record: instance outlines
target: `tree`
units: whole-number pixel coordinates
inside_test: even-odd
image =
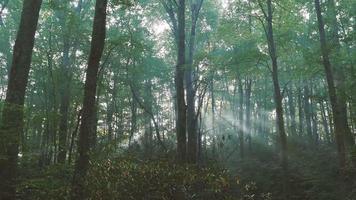
[[[322,16],[320,2],[319,0],[315,0],[314,3],[315,7],[315,11],[317,15],[317,19],[318,25],[319,35],[321,50],[322,59],[325,72],[328,89],[329,99],[330,97],[330,102],[332,110],[334,124],[335,128],[334,133],[337,146],[339,163],[340,169],[343,170],[346,166],[346,161],[345,144],[344,139],[346,134],[347,128],[347,121],[345,126],[345,121],[343,121],[343,114],[341,110],[341,106],[337,96],[335,85],[335,81],[331,64],[329,56],[329,52],[326,40],[326,36],[325,32],[324,23]]]
[[[178,5],[177,17],[178,24],[177,28],[178,28],[177,40],[178,52],[176,69],[175,76],[175,82],[177,109],[177,119],[176,123],[177,141],[177,148],[178,158],[179,162],[185,162],[186,160],[186,108],[184,88],[184,76],[186,63],[185,56],[185,0],[179,0]]]
[[[281,149],[281,154],[282,166],[285,172],[287,172],[288,166],[287,143],[287,136],[285,130],[283,111],[283,107],[282,102],[283,98],[279,84],[278,69],[277,55],[275,41],[273,33],[273,21],[272,0],[267,0],[266,5],[267,3],[267,12],[259,0],[258,2],[265,18],[267,24],[264,28],[267,39],[269,55],[271,59],[272,64],[272,68],[271,70],[274,89],[274,99],[276,111],[276,116],[277,120],[276,123],[280,141]]]
[[[197,128],[198,116],[195,110],[195,104],[196,88],[195,86],[196,78],[194,75],[193,63],[195,50],[196,40],[196,35],[197,23],[199,15],[203,2],[203,0],[199,0],[195,1],[190,1],[191,21],[190,34],[188,46],[188,50],[187,65],[185,73],[186,94],[187,106],[187,132],[188,136],[187,151],[188,155],[187,156],[190,163],[197,163],[197,152],[198,145],[197,140],[198,142]]]
[[[0,135],[1,139],[0,150],[0,177],[1,181],[0,186],[0,199],[15,199],[16,187],[17,165],[18,159],[20,135],[22,135],[24,125],[23,123],[25,94],[31,62],[33,48],[34,46],[35,36],[42,0],[26,0],[23,3],[20,25],[18,31],[13,51],[13,59],[10,72],[6,96],[5,105],[2,112],[2,119],[0,127]]]
[[[71,64],[72,66],[70,55],[70,50],[73,45],[73,39],[71,35],[67,18],[72,16],[67,14],[68,10],[67,11],[68,1],[65,1],[62,9],[60,10],[59,17],[61,23],[61,27],[63,31],[63,51],[62,49],[63,54],[60,66],[61,66],[60,85],[60,111],[59,130],[58,135],[59,133],[58,155],[58,159],[57,159],[59,163],[64,163],[66,159],[67,151],[67,139],[69,127],[68,128],[68,123],[70,108],[71,89],[70,85],[72,80],[73,73],[71,69]],[[78,18],[81,12],[82,6],[82,0],[80,0],[75,8],[75,13]],[[78,47],[74,47],[72,53],[75,54]]]
[[[84,184],[85,179],[89,164],[90,142],[90,138],[93,134],[93,124],[96,117],[95,114],[97,79],[101,57],[104,49],[106,33],[106,16],[107,0],[96,0],[95,11],[93,26],[91,46],[88,62],[84,92],[83,106],[82,111],[82,119],[80,127],[78,145],[78,150],[79,156],[76,162],[75,169],[72,186],[72,199],[85,199]]]

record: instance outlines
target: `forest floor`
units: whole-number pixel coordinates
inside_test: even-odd
[[[254,144],[253,149],[247,152],[246,159],[231,159],[224,164],[229,167],[234,174],[239,174],[244,181],[252,180],[256,186],[259,193],[263,193],[270,192],[273,199],[304,200],[356,200],[356,174],[354,169],[348,169],[342,176],[338,169],[337,156],[335,150],[328,145],[319,145],[312,148],[297,142],[293,142],[289,147],[289,159],[288,180],[285,182],[285,175],[279,164],[279,159],[275,149],[258,144]],[[287,195],[283,197],[284,190],[287,190]]]
[[[184,166],[177,165],[172,160],[165,158],[154,158],[145,160],[142,152],[127,152],[122,155],[103,159],[100,154],[91,163],[91,168],[89,172],[87,186],[88,199],[121,199],[125,200],[146,199],[150,200],[171,199],[186,199],[217,200],[221,199],[254,200],[356,200],[356,177],[350,175],[356,173],[349,170],[348,175],[341,176],[338,171],[335,151],[326,145],[320,145],[312,149],[297,143],[289,146],[289,168],[287,178],[280,166],[277,150],[261,144],[255,143],[252,149],[246,151],[245,157],[242,161],[236,152],[230,156],[228,160],[209,160],[200,168],[188,165]],[[21,164],[21,183],[18,189],[19,199],[69,199],[73,170],[73,166],[63,165],[55,165],[40,169],[31,162]]]

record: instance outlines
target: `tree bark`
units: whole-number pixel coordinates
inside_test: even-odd
[[[281,93],[279,82],[277,56],[276,49],[273,32],[273,21],[272,8],[272,4],[271,0],[267,0],[267,11],[266,15],[267,27],[267,36],[269,53],[271,58],[272,64],[272,75],[274,90],[274,97],[276,109],[277,127],[277,131],[279,135],[280,142],[281,148],[281,155],[282,167],[285,173],[287,173],[288,169],[287,143],[287,136],[285,132],[285,129],[283,113],[283,107],[282,103],[283,97]]]
[[[95,113],[96,95],[98,71],[100,62],[102,55],[105,43],[106,31],[106,16],[107,0],[97,0],[96,2],[91,45],[90,53],[88,61],[88,66],[86,76],[82,113],[82,119],[80,127],[78,145],[78,150],[79,156],[76,162],[75,169],[72,186],[71,197],[74,200],[80,200],[85,199],[84,183],[89,164],[90,136],[94,135],[93,134],[93,128],[92,124],[95,118]]]
[[[59,145],[58,143],[59,150],[58,155],[58,159],[57,159],[59,163],[64,163],[66,158],[68,146],[68,140],[67,142],[68,134],[68,129],[69,131],[68,125],[70,108],[71,92],[71,88],[70,86],[73,73],[70,68],[74,62],[75,58],[71,59],[69,55],[71,46],[73,48],[72,53],[75,57],[76,52],[78,47],[77,42],[73,42],[73,36],[71,36],[67,27],[66,19],[67,15],[66,10],[61,9],[60,18],[62,22],[62,29],[64,30],[63,39],[63,54],[61,66],[60,99],[60,111],[59,134]],[[82,8],[82,0],[79,0],[77,7],[74,10],[77,18],[80,19],[80,15]],[[64,2],[68,5],[68,1]]]
[[[187,68],[185,72],[186,89],[187,109],[187,124],[188,142],[187,149],[188,155],[187,155],[189,163],[197,163],[197,150],[198,146],[197,123],[198,121],[197,116],[195,109],[195,98],[196,92],[194,88],[194,84],[193,61],[195,49],[196,31],[197,22],[199,14],[203,0],[198,0],[198,2],[191,1],[191,17],[192,21],[191,23],[188,54],[187,64]]]
[[[343,124],[343,129],[345,130],[345,134],[344,138],[345,140],[345,144],[348,148],[352,148],[355,144],[355,140],[348,123],[347,108],[347,100],[346,87],[345,80],[347,80],[345,74],[346,70],[345,65],[341,63],[337,60],[341,57],[341,47],[339,37],[340,39],[339,32],[339,26],[337,20],[337,12],[334,0],[328,0],[328,13],[331,18],[331,36],[332,38],[330,46],[334,49],[331,49],[331,56],[333,68],[335,75],[335,85],[336,91],[338,98],[338,104],[340,111],[340,117],[342,117]]]
[[[252,135],[251,118],[251,100],[252,84],[252,80],[250,79],[246,79],[246,90],[245,94],[246,100],[245,99],[246,109],[246,119],[245,121],[246,127],[245,127],[247,131],[246,136],[247,138],[249,151],[253,150],[252,149]]]
[[[239,142],[240,158],[243,159],[244,157],[244,127],[243,129],[244,121],[244,116],[243,101],[244,103],[243,86],[242,81],[239,77],[238,84],[239,102],[239,107],[238,111],[239,111],[238,119],[239,123],[238,125],[239,127],[238,132]]]
[[[329,51],[327,46],[326,37],[322,16],[320,2],[319,0],[314,0],[316,10],[320,41],[322,58],[323,63],[327,82],[329,96],[332,109],[334,125],[335,127],[335,138],[338,152],[339,166],[342,171],[346,166],[346,161],[345,144],[344,140],[345,136],[345,132],[346,132],[342,115],[339,104],[335,86],[334,76],[332,70],[332,68],[329,57]]]
[[[184,95],[185,95],[184,90],[184,82],[185,60],[185,0],[178,0],[178,14],[177,12],[178,19],[178,44],[177,42],[178,49],[178,53],[176,70],[175,77],[175,83],[177,102],[177,119],[176,123],[177,139],[177,158],[179,162],[184,163],[186,160],[186,105]]]
[[[296,136],[297,132],[296,114],[295,104],[294,101],[293,92],[293,88],[290,88],[287,93],[288,97],[288,104],[291,122],[291,134],[294,138]]]
[[[27,0],[23,2],[23,6],[20,24],[13,51],[13,59],[10,72],[5,102],[2,113],[2,119],[0,127],[0,135],[1,139],[0,150],[0,199],[15,199],[16,189],[17,164],[19,149],[19,138],[23,131],[23,117],[24,113],[23,109],[26,89],[31,62],[32,53],[34,45],[36,31],[42,0]]]
[[[306,84],[304,87],[304,99],[303,97],[304,103],[304,111],[307,134],[309,139],[309,141],[312,145],[313,138],[312,129],[312,121],[310,99],[310,93],[309,88]]]
[[[68,122],[70,103],[70,85],[69,83],[70,71],[69,67],[70,63],[69,55],[70,47],[69,33],[66,34],[66,30],[65,26],[66,26],[65,20],[66,18],[63,12],[62,23],[62,30],[63,28],[65,33],[63,36],[63,54],[61,66],[61,75],[60,80],[61,78],[60,89],[60,111],[59,134],[59,151],[57,159],[58,163],[64,163],[66,158],[67,148],[67,140]]]
[[[304,119],[305,117],[304,116],[302,98],[303,99],[302,89],[300,85],[298,88],[298,118],[299,124],[298,128],[299,136],[302,136],[304,131],[304,125],[303,127]]]
[[[323,100],[319,102],[321,111],[322,123],[324,130],[325,136],[324,140],[325,139],[328,144],[331,144],[331,136],[328,122],[326,114],[326,110],[324,105],[324,101]]]

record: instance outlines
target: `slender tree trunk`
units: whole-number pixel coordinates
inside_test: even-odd
[[[71,89],[70,84],[72,76],[72,72],[70,68],[71,66],[71,60],[72,62],[76,59],[71,59],[69,55],[71,46],[74,46],[73,50],[73,54],[76,54],[77,47],[76,42],[72,43],[72,37],[69,32],[66,21],[67,17],[66,11],[62,9],[59,14],[62,24],[62,28],[64,32],[63,37],[63,54],[61,66],[60,89],[60,102],[59,137],[59,141],[58,148],[59,146],[58,161],[60,163],[64,163],[66,158],[67,152],[67,141],[69,128],[68,126],[70,106]],[[80,16],[82,5],[82,0],[80,0],[76,8],[75,7],[75,12],[78,18],[80,18]],[[67,0],[63,2],[68,6],[68,2]]]
[[[215,140],[216,130],[215,125],[216,127],[215,118],[215,114],[216,110],[215,106],[215,102],[214,85],[214,79],[212,78],[210,82],[210,86],[211,100],[211,116],[212,124],[211,122],[212,130],[213,139],[212,144],[212,153],[214,157],[215,155],[216,150],[215,145]],[[214,77],[213,75],[212,77]]]
[[[332,44],[330,45],[333,49],[331,51],[330,56],[332,60],[333,69],[335,74],[334,79],[335,77],[335,86],[338,99],[338,106],[340,110],[340,114],[341,120],[339,120],[343,122],[342,126],[345,131],[344,140],[345,138],[345,145],[349,148],[353,147],[355,144],[354,138],[349,126],[348,122],[347,109],[347,100],[346,87],[345,80],[347,80],[345,74],[346,70],[345,65],[337,61],[341,56],[340,54],[341,52],[341,47],[339,37],[340,39],[339,32],[339,26],[337,20],[337,11],[335,5],[335,0],[328,0],[328,14],[331,15],[331,31],[332,41],[331,39]]]
[[[317,144],[319,141],[318,124],[318,120],[317,115],[318,117],[317,108],[317,103],[311,97],[310,102],[311,111],[312,119],[312,128],[313,142]],[[313,88],[311,88],[311,96],[313,96]]]
[[[246,105],[246,119],[245,121],[246,127],[245,127],[247,131],[247,138],[249,151],[253,150],[252,149],[252,138],[251,133],[252,135],[251,118],[251,98],[252,84],[252,80],[248,79],[246,79],[246,94],[245,92],[246,99],[245,103]]]
[[[283,112],[283,108],[282,101],[283,99],[280,88],[278,74],[278,69],[277,56],[274,38],[273,31],[273,23],[272,18],[273,20],[272,9],[272,4],[271,0],[267,0],[267,15],[266,19],[267,23],[267,33],[268,47],[272,63],[272,76],[274,88],[274,97],[276,109],[277,125],[277,131],[279,135],[280,142],[281,148],[281,155],[282,165],[285,175],[287,174],[288,168],[287,144],[287,136],[285,132]]]
[[[73,151],[76,135],[77,137],[77,134],[80,124],[82,111],[80,110],[77,116],[76,125],[73,132],[72,133],[70,138],[70,142],[68,155],[68,163],[71,164],[73,155]]]
[[[291,123],[291,134],[294,138],[296,136],[297,132],[296,114],[295,104],[294,101],[293,92],[293,88],[290,88],[287,93],[288,97],[288,104],[290,113]]]
[[[134,94],[132,94],[131,107],[131,125],[130,130],[129,143],[129,147],[131,147],[131,145],[132,139],[136,131],[137,117],[137,107],[136,102],[137,104]],[[139,98],[138,96],[137,98]]]
[[[97,82],[98,72],[99,66],[105,43],[106,31],[106,16],[107,0],[97,0],[96,2],[92,36],[91,47],[88,63],[84,92],[83,106],[82,113],[82,119],[80,127],[78,145],[78,150],[79,156],[76,162],[72,188],[71,198],[74,200],[80,200],[85,199],[85,179],[89,165],[90,136],[93,135],[93,128],[92,123],[95,117],[95,110]]]
[[[58,162],[60,163],[64,163],[66,158],[67,149],[66,144],[67,146],[67,140],[68,122],[70,102],[70,83],[69,85],[70,80],[68,80],[69,74],[69,64],[70,66],[69,58],[69,54],[70,46],[69,42],[68,37],[66,34],[64,37],[64,42],[63,55],[62,62],[61,66],[62,74],[60,78],[62,79],[61,83],[60,94],[60,112],[59,133],[59,145]]]
[[[306,84],[304,87],[304,108],[305,120],[307,130],[307,134],[309,139],[309,141],[312,145],[313,138],[312,129],[312,119],[311,112],[310,97],[310,93],[309,88]]]
[[[339,164],[341,171],[346,167],[346,160],[345,145],[344,140],[346,131],[344,126],[345,122],[343,119],[339,104],[335,86],[333,73],[331,64],[329,58],[329,52],[327,44],[326,39],[324,24],[322,17],[321,9],[319,0],[314,0],[317,17],[318,25],[320,40],[321,49],[323,64],[324,66],[327,83],[329,96],[332,109],[334,123],[335,129],[335,138],[337,145]]]
[[[153,110],[152,106],[153,102],[152,88],[152,84],[151,80],[146,80],[145,83],[145,96],[144,94],[145,99],[144,101],[145,107],[146,107],[148,112],[146,112],[145,111],[144,120],[145,124],[144,139],[144,145],[145,153],[150,156],[152,151],[152,146],[153,132],[152,121],[151,116],[147,113],[150,112],[151,114]]]
[[[239,123],[238,125],[239,127],[238,132],[239,142],[240,156],[242,160],[244,157],[244,127],[243,129],[244,121],[244,113],[243,104],[244,102],[243,87],[242,81],[239,77],[238,84],[239,102],[239,114],[238,119]]]
[[[331,136],[328,122],[326,114],[326,110],[324,105],[324,101],[320,101],[320,105],[322,121],[323,126],[325,134],[325,139],[327,142],[327,143],[331,144]]]
[[[108,142],[111,142],[114,137],[113,136],[114,132],[113,131],[113,120],[115,109],[115,104],[117,93],[117,82],[118,80],[117,73],[115,73],[113,79],[113,88],[111,91],[111,98],[108,103],[107,112],[107,117],[106,119],[108,127]]]
[[[32,52],[35,39],[35,34],[39,17],[39,13],[42,2],[41,0],[27,0],[23,2],[23,7],[20,24],[13,51],[13,58],[9,78],[5,102],[2,113],[2,120],[0,126],[0,138],[1,136],[0,149],[0,199],[15,199],[16,189],[17,163],[19,150],[19,140],[23,130],[23,117],[24,113],[23,109],[26,89],[31,62]]]
[[[332,112],[331,106],[328,100],[326,103],[326,110],[328,118],[329,125],[330,131],[330,133],[334,133],[334,126]],[[335,143],[335,137],[331,137],[332,144],[333,143]]]
[[[302,98],[303,99],[302,89],[300,85],[298,88],[298,116],[299,126],[298,128],[299,136],[302,136],[304,133],[304,117]]]

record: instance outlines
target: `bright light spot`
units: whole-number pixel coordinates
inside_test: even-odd
[[[308,21],[310,18],[310,13],[306,10],[308,9],[304,8],[300,10],[300,15],[303,17],[304,21]]]
[[[160,35],[165,32],[168,31],[169,31],[170,28],[168,24],[164,21],[158,21],[154,23],[152,27],[152,30],[155,35]]]

